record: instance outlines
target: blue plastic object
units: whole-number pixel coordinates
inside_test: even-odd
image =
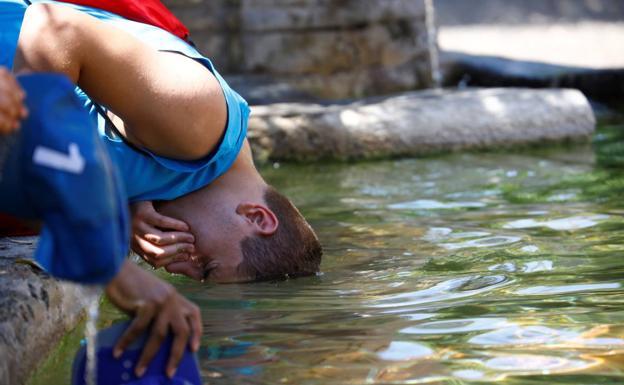
[[[171,348],[172,336],[169,335],[154,358],[150,363],[144,375],[140,379],[134,375],[134,368],[140,356],[143,347],[147,339],[147,333],[126,349],[120,359],[115,359],[112,354],[114,345],[128,326],[130,322],[121,322],[99,332],[97,336],[96,348],[97,364],[97,385],[202,385],[196,356],[187,349],[179,365],[176,373],[172,379],[166,378],[165,369]],[[72,385],[85,385],[86,355],[86,346],[82,346],[76,356],[73,364]]]
[[[115,276],[124,260],[129,244],[129,230],[127,205],[120,179],[112,165],[107,151],[99,137],[94,123],[75,95],[73,84],[65,76],[48,74],[35,74],[18,77],[19,82],[27,94],[25,103],[29,110],[29,115],[22,125],[3,164],[0,183],[0,210],[24,218],[42,219],[44,223],[35,258],[40,265],[53,276],[83,283],[106,283]]]

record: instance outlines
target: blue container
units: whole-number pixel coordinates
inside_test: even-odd
[[[170,334],[150,363],[144,375],[140,379],[134,375],[134,368],[140,356],[148,335],[144,335],[127,348],[119,359],[113,358],[113,346],[129,325],[129,322],[121,322],[99,332],[97,336],[96,348],[97,366],[97,385],[202,385],[196,356],[187,348],[174,377],[170,380],[166,375],[165,370],[171,348],[173,338]],[[72,385],[85,385],[86,357],[86,345],[83,345],[76,355],[73,366]]]

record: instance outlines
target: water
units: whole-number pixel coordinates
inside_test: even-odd
[[[96,348],[97,320],[98,322],[100,298],[102,291],[102,287],[98,286],[88,286],[84,288],[85,296],[85,300],[87,311],[87,316],[85,328],[86,352],[87,363],[86,361],[85,381],[87,385],[97,385],[97,369]]]
[[[284,165],[262,169],[269,180],[294,198],[318,231],[326,250],[322,276],[272,283],[199,287],[185,281],[178,282],[181,290],[201,306],[206,330],[200,354],[202,374],[208,384],[465,384],[498,382],[504,384],[624,384],[624,202],[624,172],[604,167],[606,147],[581,146],[548,151],[455,155],[436,158],[349,164]]]
[[[512,153],[462,154],[435,158],[342,164],[280,165],[261,169],[267,179],[294,199],[319,233],[326,251],[320,276],[269,283],[230,285],[199,284],[183,278],[169,278],[181,291],[201,307],[205,330],[199,355],[204,384],[434,384],[575,385],[624,383],[624,178],[621,146],[624,126],[605,127],[596,137],[597,148],[589,146]],[[100,310],[102,327],[120,315],[108,306]],[[69,369],[50,369],[51,373],[67,373]],[[51,380],[42,383],[69,383]]]

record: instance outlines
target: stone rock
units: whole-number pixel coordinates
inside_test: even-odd
[[[385,69],[381,67],[372,67],[355,71],[345,71],[326,75],[320,74],[310,74],[305,76],[289,75],[274,76],[264,75],[249,75],[227,76],[226,78],[229,84],[251,104],[266,104],[280,102],[311,102],[337,99],[350,99],[378,93],[385,94],[400,92],[405,82],[418,82],[422,81],[413,70],[412,62],[390,69]]]
[[[587,99],[578,90],[485,89],[437,90],[406,93],[390,97],[370,99],[342,105],[298,104],[277,104],[253,107],[248,134],[257,160],[293,160],[302,161],[322,159],[360,159],[422,155],[468,149],[498,148],[570,140],[587,139],[595,129],[595,118]]]
[[[198,48],[213,60],[220,72],[227,74],[261,76],[267,79],[277,79],[278,83],[287,83],[298,92],[322,98],[342,99],[429,87],[432,83],[430,67],[424,0],[241,0],[235,1],[221,0],[206,2],[170,0],[165,2],[190,29],[191,37]]]
[[[37,366],[68,331],[75,327],[83,314],[84,298],[80,287],[53,279],[27,262],[34,252],[36,241],[36,237],[20,238],[0,238],[0,384],[24,384]]]
[[[425,14],[424,2],[416,0],[275,0],[241,0],[241,28],[245,31],[281,31],[289,29],[343,29],[362,28],[369,24],[409,19],[420,19]]]

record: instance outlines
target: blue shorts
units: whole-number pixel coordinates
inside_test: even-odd
[[[124,182],[127,197],[131,202],[145,200],[170,200],[199,189],[209,184],[229,169],[238,155],[246,137],[248,119],[250,111],[247,102],[232,89],[215,69],[212,63],[189,44],[168,32],[153,26],[131,21],[112,13],[89,7],[63,3],[58,3],[90,15],[125,31],[157,50],[177,52],[198,61],[214,74],[221,86],[225,96],[228,112],[226,128],[218,148],[205,158],[195,161],[184,161],[158,156],[146,149],[137,149],[127,143],[115,133],[103,113],[101,107],[97,106],[78,88],[77,92],[85,106],[96,121],[100,135],[109,150],[112,161],[117,167]],[[27,6],[21,0],[0,0],[0,24],[3,28],[0,32],[0,65],[11,68],[24,12]],[[33,3],[54,3],[54,1],[33,1]]]

